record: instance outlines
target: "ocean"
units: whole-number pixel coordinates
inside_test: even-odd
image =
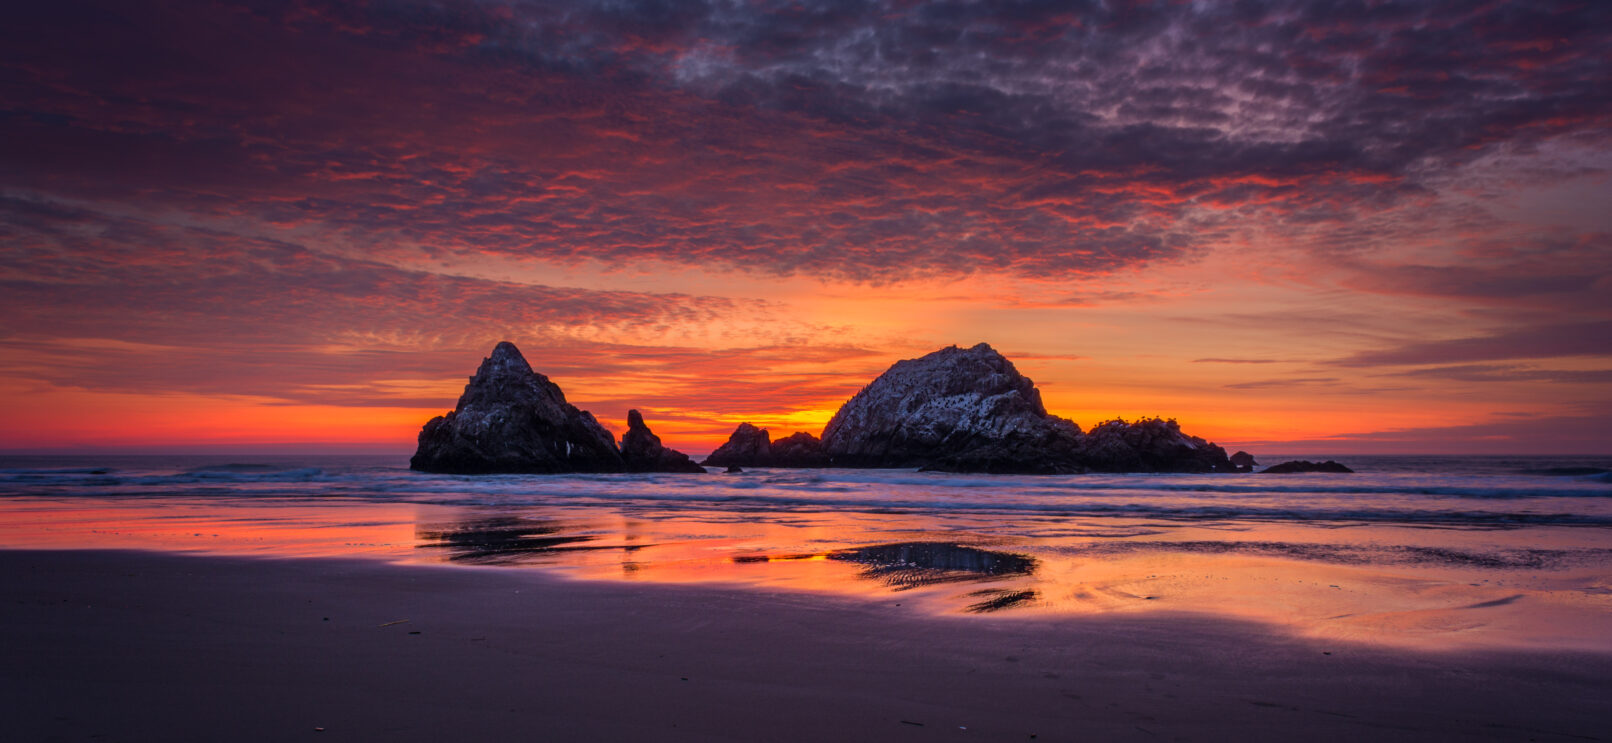
[[[890,470],[752,470],[737,474],[448,476],[411,472],[402,456],[0,456],[0,543],[11,549],[130,549],[285,558],[339,557],[484,568],[542,570],[580,579],[718,584],[753,590],[833,594],[961,616],[999,617],[1164,611],[1197,613],[1277,623],[1295,632],[1416,645],[1538,645],[1612,650],[1612,457],[1338,456],[1355,474],[994,476]]]

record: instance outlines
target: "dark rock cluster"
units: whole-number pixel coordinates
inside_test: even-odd
[[[1082,442],[1079,457],[1080,464],[1088,471],[1117,473],[1124,472],[1178,472],[1182,473],[1235,472],[1237,467],[1229,461],[1224,449],[1201,438],[1184,434],[1176,421],[1154,418],[1128,423],[1122,420],[1112,420],[1098,425],[1086,434]]]
[[[1248,472],[1255,462],[1245,451],[1230,459],[1221,447],[1182,432],[1174,420],[1107,421],[1084,433],[1074,422],[1047,413],[1035,384],[986,343],[969,348],[948,347],[922,357],[896,363],[846,402],[829,422],[820,439],[802,431],[773,442],[768,430],[744,422],[702,464],[737,471],[744,467],[917,468],[957,472],[1051,474],[1094,472]],[[685,455],[665,447],[633,409],[619,446],[593,416],[568,404],[558,386],[533,370],[512,343],[500,342],[471,379],[455,410],[424,425],[411,468],[447,473],[705,472]],[[1299,462],[1270,467],[1266,472],[1318,471],[1348,472],[1339,464]]]
[[[969,349],[950,347],[913,360],[900,361],[847,402],[827,425],[822,444],[834,467],[910,467],[959,472],[1049,474],[1093,472],[1235,472],[1222,448],[1183,433],[1174,421],[1151,419],[1129,423],[1118,420],[1103,423],[1084,435],[1075,423],[1047,413],[1033,382],[1019,373],[1011,362],[983,342]]]
[[[644,426],[640,416],[624,438],[628,453],[618,447],[612,435],[590,414],[567,403],[561,388],[533,370],[512,342],[500,342],[469,381],[453,412],[429,420],[419,434],[417,451],[410,461],[412,470],[459,474],[660,471],[703,471],[695,465],[689,470],[687,457],[660,446],[659,440]]]
[[[1306,460],[1296,460],[1282,463],[1269,467],[1261,472],[1261,474],[1325,473],[1352,473],[1353,470],[1344,465],[1332,460],[1328,460],[1324,462],[1314,462]]]
[[[729,440],[709,455],[702,463],[706,466],[741,467],[828,467],[829,461],[818,438],[806,432],[798,432],[777,441],[771,441],[769,431],[746,422],[740,424],[730,436]]]

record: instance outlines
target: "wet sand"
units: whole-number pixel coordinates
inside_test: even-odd
[[[1277,626],[1164,612],[1138,616],[931,616],[894,593],[877,599],[756,589],[574,581],[535,571],[388,564],[366,560],[229,558],[126,551],[0,551],[0,639],[0,729],[5,740],[664,740],[803,741],[850,740],[1612,740],[1612,656],[1563,650],[1431,652],[1285,636]]]

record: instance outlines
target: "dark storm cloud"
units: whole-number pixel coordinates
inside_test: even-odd
[[[424,250],[446,256],[474,253],[628,265],[664,261],[875,281],[988,270],[1040,277],[1095,275],[1193,254],[1255,216],[1305,225],[1424,192],[1427,179],[1496,147],[1525,148],[1557,135],[1606,131],[1612,10],[1603,3],[1241,3],[1200,7],[1166,3],[789,2],[434,3],[389,1],[368,3],[53,3],[16,8],[0,32],[0,186],[49,198],[104,201],[151,213],[259,222],[377,251]]]

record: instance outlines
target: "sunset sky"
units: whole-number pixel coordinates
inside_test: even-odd
[[[1087,428],[1107,418],[1163,415],[1229,448],[1297,453],[1420,452],[1612,453],[1612,2],[650,2],[64,2],[11,4],[0,38],[0,450],[249,450],[410,452],[423,421],[452,407],[468,376],[498,340],[510,339],[577,404],[619,434],[634,406],[671,447],[708,452],[740,422],[816,433],[844,400],[893,362],[953,344],[991,343],[1039,385],[1049,409]]]

